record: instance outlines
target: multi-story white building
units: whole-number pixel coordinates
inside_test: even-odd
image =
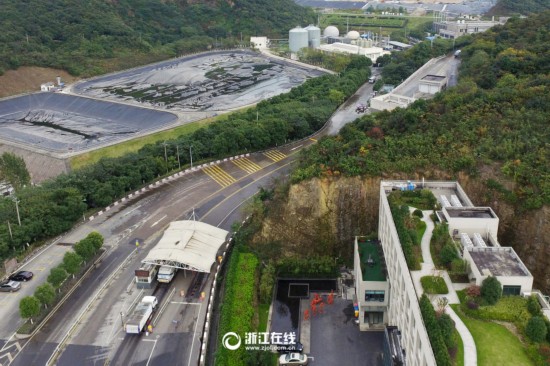
[[[499,218],[490,207],[475,207],[459,184],[455,182],[439,182],[381,181],[380,198],[378,240],[366,241],[356,239],[354,249],[354,271],[356,286],[356,294],[359,311],[359,324],[361,330],[378,330],[387,326],[399,328],[400,345],[406,353],[407,365],[436,365],[435,359],[422,318],[418,299],[397,232],[387,196],[393,191],[400,190],[429,189],[439,202],[433,208],[439,221],[448,225],[449,233],[461,255],[469,264],[469,276],[471,283],[479,285],[489,276],[494,276],[502,283],[504,295],[519,295],[532,291],[533,277],[512,248],[501,246],[497,240]]]

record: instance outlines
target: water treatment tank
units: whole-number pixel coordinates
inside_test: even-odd
[[[291,52],[298,52],[302,48],[308,48],[308,32],[305,28],[297,27],[289,31],[289,47]]]
[[[308,32],[308,43],[309,47],[315,48],[319,48],[320,44],[320,40],[321,32],[320,28],[317,27],[313,25],[310,25],[305,28]]]
[[[333,26],[329,26],[325,28],[323,34],[326,37],[338,37],[339,35],[339,31],[337,27]]]
[[[347,33],[346,38],[353,40],[356,40],[360,38],[360,36],[359,32],[355,31],[352,30]]]

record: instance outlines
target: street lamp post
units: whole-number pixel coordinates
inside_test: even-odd
[[[120,312],[121,320],[121,324],[123,328],[124,326],[124,322],[123,315],[124,315],[122,311]]]
[[[192,151],[192,145],[189,145],[190,162],[190,167],[193,168],[193,164]]]

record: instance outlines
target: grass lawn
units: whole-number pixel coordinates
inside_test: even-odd
[[[523,346],[516,336],[502,326],[491,322],[482,321],[467,317],[460,312],[457,305],[452,305],[453,308],[465,324],[471,333],[476,344],[477,351],[478,365],[482,366],[503,365],[517,366],[524,365],[534,365],[528,357]]]
[[[268,331],[267,328],[267,323],[269,311],[270,304],[260,304],[258,309],[259,315],[259,319],[258,332],[264,332]]]
[[[453,365],[456,366],[464,366],[464,347],[462,339],[459,334],[455,328],[454,334],[457,341],[457,352],[453,361]]]

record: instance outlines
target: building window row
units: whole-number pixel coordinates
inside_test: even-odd
[[[370,301],[384,302],[385,296],[385,291],[376,291],[366,290],[365,293],[365,301],[369,302]]]

